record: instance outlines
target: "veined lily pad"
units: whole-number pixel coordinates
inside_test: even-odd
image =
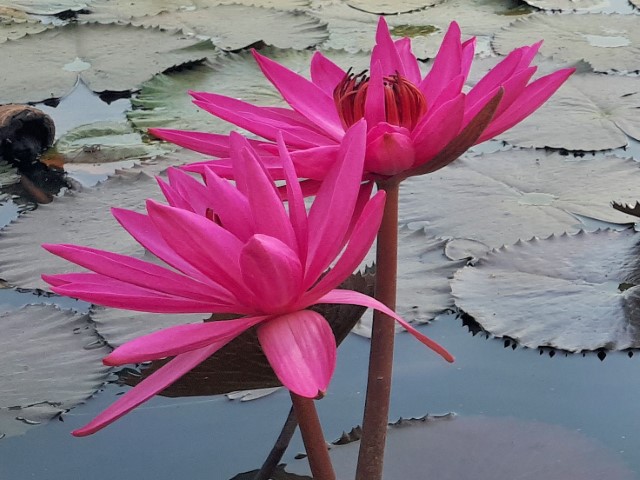
[[[0,13],[0,44],[8,40],[15,40],[25,36],[25,35],[38,33],[48,29],[50,27],[41,23],[28,21],[22,21],[18,22],[12,21],[5,21]]]
[[[95,392],[107,379],[108,369],[102,365],[101,359],[109,350],[98,337],[87,316],[60,310],[52,305],[30,305],[19,310],[0,314],[0,376],[3,380],[0,396],[0,435],[20,433],[25,429],[18,428],[9,421],[37,424],[43,422],[83,401]]]
[[[615,7],[612,0],[523,0],[530,5],[545,10],[568,12],[606,12],[608,13],[614,11]]]
[[[377,15],[395,15],[405,13],[409,13],[430,7],[439,3],[443,3],[445,0],[404,0],[401,2],[395,2],[391,0],[346,0],[346,4],[352,8]]]
[[[27,13],[39,15],[55,15],[67,11],[78,11],[86,8],[88,4],[80,0],[56,0],[52,1],[48,0],[13,0],[9,2],[2,1],[0,5],[23,11]]]
[[[612,198],[625,202],[635,202],[640,169],[636,162],[613,157],[593,158],[576,158],[551,152],[510,150],[476,157],[465,156],[434,174],[409,178],[401,185],[400,206],[401,223],[424,227],[427,234],[443,237],[466,238],[479,241],[491,247],[497,247],[534,236],[545,237],[551,234],[578,230],[581,224],[574,214],[597,218],[602,221],[621,224],[634,222],[635,218],[613,210],[609,204]]]
[[[445,247],[448,241],[427,236],[423,230],[412,231],[403,226],[399,231],[398,266],[398,283],[396,311],[407,320],[422,323],[427,323],[444,311],[453,306],[453,299],[448,281],[453,277],[454,272],[467,263],[466,258],[454,261],[450,260],[445,254]],[[357,325],[353,332],[367,337],[371,337],[372,315],[368,314]],[[362,263],[371,265],[375,260],[375,245]],[[398,325],[396,331],[402,331],[402,327]]]
[[[153,16],[143,17],[132,20],[133,24],[157,27],[165,29],[180,29],[185,33],[210,38],[214,45],[225,50],[238,50],[260,42],[280,48],[304,49],[319,44],[327,38],[326,29],[318,20],[301,12],[287,12],[243,5],[221,5],[210,8],[205,7],[174,12],[162,12]]]
[[[514,145],[540,148],[547,147],[586,151],[612,149],[628,145],[627,135],[640,140],[640,77],[623,77],[610,75],[582,73],[573,75],[539,110],[519,124],[502,134],[498,138]]]
[[[3,87],[0,93],[0,103],[25,103],[60,97],[70,91],[79,76],[93,91],[125,91],[138,88],[140,84],[155,74],[177,65],[202,59],[214,52],[210,45],[203,45],[196,39],[190,39],[157,29],[110,24],[71,24],[24,37],[18,40],[5,42],[0,50],[0,64],[13,65],[17,67],[3,70]],[[37,75],[32,75],[25,82],[25,68],[38,65]]]
[[[144,129],[154,127],[189,129],[222,133],[238,128],[194,106],[186,90],[209,91],[237,98],[260,105],[280,106],[285,104],[280,95],[264,77],[249,51],[237,54],[230,53],[185,71],[160,75],[145,83],[140,93],[131,100],[135,109],[127,114],[130,120],[137,128]],[[266,48],[260,52],[303,75],[308,75],[312,52]],[[344,51],[330,51],[325,54],[345,69],[353,65],[355,70],[362,70],[368,66],[368,56],[362,55],[356,56],[350,55]]]
[[[589,63],[596,72],[616,71],[631,72],[640,70],[640,31],[637,27],[637,19],[635,15],[599,14],[569,15],[552,15],[536,14],[515,22],[495,35],[493,45],[497,52],[504,55],[518,46],[545,39],[540,51],[543,55],[571,63],[583,60]]]
[[[481,324],[484,329],[497,336],[506,336],[527,347],[553,347],[573,352],[600,349],[616,350],[640,347],[640,271],[638,267],[640,235],[632,229],[621,231],[602,230],[591,233],[582,231],[575,235],[552,236],[544,240],[534,239],[494,251],[474,267],[465,267],[456,273],[452,286],[457,305]]]
[[[400,420],[388,428],[383,475],[386,479],[422,479],[427,471],[428,477],[440,480],[459,480],[463,479],[488,480],[515,478],[522,480],[538,480],[542,478],[569,480],[594,480],[604,478],[612,480],[630,480],[636,477],[613,452],[584,434],[556,425],[507,418],[471,417],[459,417],[454,415],[428,416],[418,419]],[[345,445],[331,446],[330,455],[338,478],[353,478],[358,455],[359,442],[352,442]],[[307,459],[287,465],[286,470],[298,474],[308,473]]]

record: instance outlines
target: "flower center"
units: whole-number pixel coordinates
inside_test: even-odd
[[[384,95],[386,123],[406,128],[410,130],[414,128],[420,119],[427,112],[427,102],[422,92],[410,81],[397,73],[384,78]],[[333,94],[338,113],[346,129],[364,117],[367,92],[369,84],[369,78],[364,71],[355,75],[349,71],[342,81],[335,88]]]

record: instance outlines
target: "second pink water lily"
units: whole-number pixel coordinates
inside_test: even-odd
[[[321,180],[335,161],[340,142],[348,128],[363,117],[368,126],[364,178],[383,179],[429,173],[445,166],[474,144],[490,139],[517,124],[536,110],[562,85],[574,69],[564,69],[530,82],[536,70],[531,64],[542,42],[516,49],[488,73],[468,93],[463,90],[474,56],[475,38],[462,42],[460,29],[455,21],[450,25],[430,71],[423,76],[408,38],[393,41],[383,16],[379,21],[369,72],[356,73],[342,69],[318,51],[313,55],[310,68],[310,80],[255,52],[254,56],[263,73],[290,105],[290,109],[257,106],[215,93],[191,92],[196,105],[269,141],[256,143],[273,175],[283,177],[274,152],[275,131],[281,130],[300,177]],[[228,137],[209,133],[161,129],[149,129],[154,135],[185,147],[220,158],[209,164],[220,174],[230,176]],[[194,164],[188,169],[203,172],[203,164]]]
[[[371,199],[371,185],[360,188],[364,160],[366,125],[360,121],[347,132],[333,167],[329,170],[308,213],[292,162],[281,138],[278,145],[286,183],[287,209],[283,204],[277,187],[248,141],[237,133],[230,136],[236,187],[210,170],[204,170],[205,184],[176,169],[169,171],[169,183],[160,182],[169,205],[147,201],[147,215],[114,208],[115,219],[144,247],[166,263],[168,267],[109,252],[73,245],[43,245],[48,250],[93,272],[43,276],[54,292],[105,306],[159,313],[231,313],[243,315],[240,319],[176,326],[127,342],[104,359],[107,365],[120,365],[176,356],[173,360],[131,390],[86,426],[74,432],[75,436],[89,435],[109,424],[165,388],[250,327],[256,327],[259,342],[278,378],[289,390],[303,397],[314,398],[326,391],[336,365],[336,343],[327,320],[307,308],[318,303],[356,304],[379,309],[397,320],[418,339],[451,362],[452,358],[443,348],[423,335],[378,301],[355,291],[335,289],[359,266],[376,236],[383,212],[385,193],[380,191]]]

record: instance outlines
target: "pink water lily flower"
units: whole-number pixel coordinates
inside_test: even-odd
[[[255,142],[273,174],[282,177],[274,149],[275,131],[282,131],[300,177],[319,180],[325,177],[335,159],[341,140],[350,126],[364,117],[368,126],[364,177],[370,179],[402,178],[432,172],[447,165],[471,146],[492,138],[517,124],[541,106],[563,83],[575,69],[563,69],[528,83],[537,69],[530,65],[542,42],[516,49],[488,73],[469,92],[462,91],[474,57],[475,37],[462,43],[460,29],[456,22],[451,23],[430,71],[423,77],[408,38],[393,41],[384,18],[380,17],[369,71],[359,73],[343,70],[319,52],[314,53],[310,67],[311,81],[254,51],[254,56],[263,73],[290,105],[292,109],[257,106],[215,93],[191,92],[196,105],[267,140]],[[222,175],[231,176],[228,137],[209,133],[163,129],[149,129],[155,136],[221,159],[208,164]],[[193,164],[188,169],[202,173],[204,164]]]
[[[278,378],[292,392],[312,399],[327,390],[335,366],[336,344],[330,325],[321,315],[307,308],[318,303],[356,304],[376,308],[393,317],[422,342],[451,362],[452,358],[442,347],[425,337],[383,304],[361,293],[335,288],[359,266],[372,244],[381,221],[385,197],[384,191],[370,198],[371,186],[360,188],[365,149],[366,124],[358,121],[345,135],[334,165],[330,168],[308,213],[293,164],[282,140],[278,143],[289,208],[284,207],[278,189],[248,141],[237,133],[230,136],[231,157],[236,186],[205,168],[205,185],[178,169],[169,170],[169,183],[159,182],[170,205],[147,201],[147,215],[113,208],[114,217],[140,244],[168,265],[167,267],[110,252],[72,245],[44,245],[45,249],[93,272],[43,276],[54,292],[106,306],[149,312],[174,313],[231,313],[244,315],[238,319],[176,326],[138,338],[114,350],[103,362],[108,365],[122,365],[175,356],[170,362],[135,387],[74,435],[85,436],[105,427],[169,385],[246,330],[256,326],[259,342]]]

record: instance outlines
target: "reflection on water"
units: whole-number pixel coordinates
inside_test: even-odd
[[[456,355],[456,364],[445,364],[407,334],[399,334],[396,351],[394,386],[390,416],[394,418],[453,412],[462,415],[484,415],[492,417],[513,417],[563,426],[597,440],[613,451],[636,472],[640,472],[640,417],[637,413],[637,402],[640,392],[637,370],[638,355],[610,352],[602,362],[596,354],[580,355],[549,354],[527,349],[506,347],[504,340],[484,339],[481,333],[473,337],[452,314],[422,329],[435,340],[442,343]],[[98,434],[82,439],[74,439],[69,433],[108,405],[127,387],[110,386],[92,401],[63,416],[64,421],[33,429],[24,436],[0,440],[0,478],[20,480],[30,478],[62,479],[83,478],[90,472],[93,480],[120,478],[143,480],[173,480],[177,478],[196,480],[226,479],[260,466],[278,433],[291,405],[284,390],[252,402],[231,402],[224,397],[156,398]],[[365,388],[369,341],[351,334],[339,349],[338,366],[327,396],[317,404],[328,439],[335,439],[360,421]],[[296,436],[284,460],[292,461],[295,454],[304,449]]]

